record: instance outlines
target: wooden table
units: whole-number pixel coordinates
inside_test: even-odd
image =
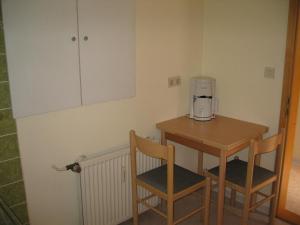
[[[203,153],[211,154],[219,158],[219,164],[220,168],[219,177],[218,188],[217,225],[223,225],[224,194],[225,190],[225,178],[227,157],[228,157],[242,150],[249,145],[251,139],[258,139],[262,138],[262,135],[268,131],[268,127],[235,119],[221,116],[216,116],[216,118],[210,121],[197,121],[184,116],[159,123],[155,126],[161,130],[161,143],[166,145],[168,140],[190,147],[199,151],[198,156],[198,172],[202,174],[203,164]]]

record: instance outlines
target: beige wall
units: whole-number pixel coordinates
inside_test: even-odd
[[[288,0],[228,0],[224,1],[214,0],[205,0],[202,6],[202,1],[192,0],[137,0],[137,76],[136,80],[137,94],[135,98],[73,109],[17,120],[22,160],[31,225],[78,225],[80,216],[77,189],[77,175],[69,173],[57,173],[50,168],[52,164],[63,165],[70,162],[82,154],[92,153],[128,142],[128,130],[134,128],[142,135],[158,137],[159,133],[155,128],[156,122],[187,113],[188,107],[188,77],[200,73],[217,77],[217,94],[220,100],[220,114],[226,115],[268,125],[272,134],[276,131],[278,122],[287,22]],[[175,158],[190,169],[196,169],[196,153],[190,150],[184,154],[180,147]],[[167,77],[181,75],[183,79],[181,88],[167,88]],[[274,81],[263,78],[264,66],[275,66],[276,74]],[[215,165],[215,160],[207,157],[206,166]],[[268,158],[263,161],[268,167],[272,160]]]
[[[76,159],[79,155],[93,153],[112,147],[128,143],[128,131],[135,128],[140,135],[159,137],[159,133],[155,128],[155,123],[170,118],[187,113],[188,106],[187,91],[188,77],[191,72],[200,71],[200,58],[201,43],[197,38],[200,34],[199,30],[201,26],[198,20],[201,1],[191,0],[137,0],[137,53],[136,84],[137,90],[135,98],[88,106],[21,119],[17,120],[22,161],[31,225],[74,225],[79,224],[80,218],[78,195],[78,176],[69,172],[59,173],[51,169],[51,164],[64,165]],[[185,154],[179,151],[177,158],[188,167],[192,169],[196,169],[196,161],[193,152]],[[167,77],[182,75],[182,86],[177,88],[167,88]]]
[[[271,128],[269,134],[277,133],[284,63],[288,10],[288,0],[228,0],[224,1],[214,0],[204,0],[204,25],[203,40],[202,73],[206,75],[216,77],[217,83],[217,94],[219,98],[219,113],[225,115],[267,125]],[[264,78],[264,66],[271,66],[276,68],[275,79],[268,79]],[[270,167],[273,162],[273,157],[265,157],[263,161],[264,165]]]

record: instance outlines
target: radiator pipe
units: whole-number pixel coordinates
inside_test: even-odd
[[[77,162],[70,164],[63,167],[60,167],[60,168],[54,165],[51,167],[57,171],[65,171],[70,170],[76,173],[80,173],[81,172],[81,168],[78,162]]]
[[[83,161],[83,160],[87,159],[87,156],[85,155],[81,155],[74,163],[66,165],[67,166],[59,167],[55,166],[57,165],[52,165],[52,168],[57,171],[62,172],[60,171],[65,171],[70,170],[76,173],[80,173],[81,172],[81,168],[79,162]]]
[[[68,170],[70,170],[74,172],[79,173],[81,172],[81,168],[78,162],[75,162],[75,163],[67,165],[66,168]]]

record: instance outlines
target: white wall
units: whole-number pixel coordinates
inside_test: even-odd
[[[228,116],[267,125],[270,129],[269,135],[274,134],[277,130],[278,126],[283,73],[286,41],[288,10],[288,0],[228,0],[224,1],[214,0],[204,0],[204,23],[203,40],[202,73],[208,75],[215,77],[217,81],[217,95],[219,98],[219,113]],[[274,80],[264,78],[264,66],[270,66],[275,67],[276,71]],[[269,168],[273,165],[273,157],[268,157],[263,159],[263,164]],[[216,161],[209,161],[207,165],[210,165]],[[241,157],[246,157],[244,152]]]
[[[154,128],[157,122],[187,113],[188,105],[187,88],[189,73],[200,71],[201,43],[198,38],[201,25],[197,11],[201,9],[201,1],[191,0],[137,0],[137,56],[136,81],[137,93],[135,98],[83,107],[26,118],[17,120],[18,133],[30,220],[30,225],[75,225],[80,224],[80,216],[78,196],[78,175],[67,172],[59,173],[51,169],[51,164],[64,165],[71,162],[80,155],[98,152],[107,148],[120,145],[128,142],[128,133],[130,129],[136,129],[138,134],[148,136],[159,136],[159,132]],[[185,153],[179,150],[177,158],[188,167],[192,169],[196,169],[195,153]],[[182,86],[177,88],[167,88],[167,77],[177,75],[182,76]]]

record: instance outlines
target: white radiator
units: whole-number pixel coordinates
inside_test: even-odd
[[[92,157],[81,162],[80,165],[82,170],[80,175],[82,203],[83,217],[84,225],[116,225],[132,217],[131,181],[130,162],[130,151],[128,146],[122,147],[97,156]],[[137,156],[138,169],[138,173],[140,173],[156,167],[160,165],[160,160],[151,158],[139,152]],[[139,196],[144,197],[150,194],[146,191],[139,188]],[[154,198],[148,202],[153,205],[158,204],[158,199]],[[139,212],[145,211],[145,207],[140,207]]]

